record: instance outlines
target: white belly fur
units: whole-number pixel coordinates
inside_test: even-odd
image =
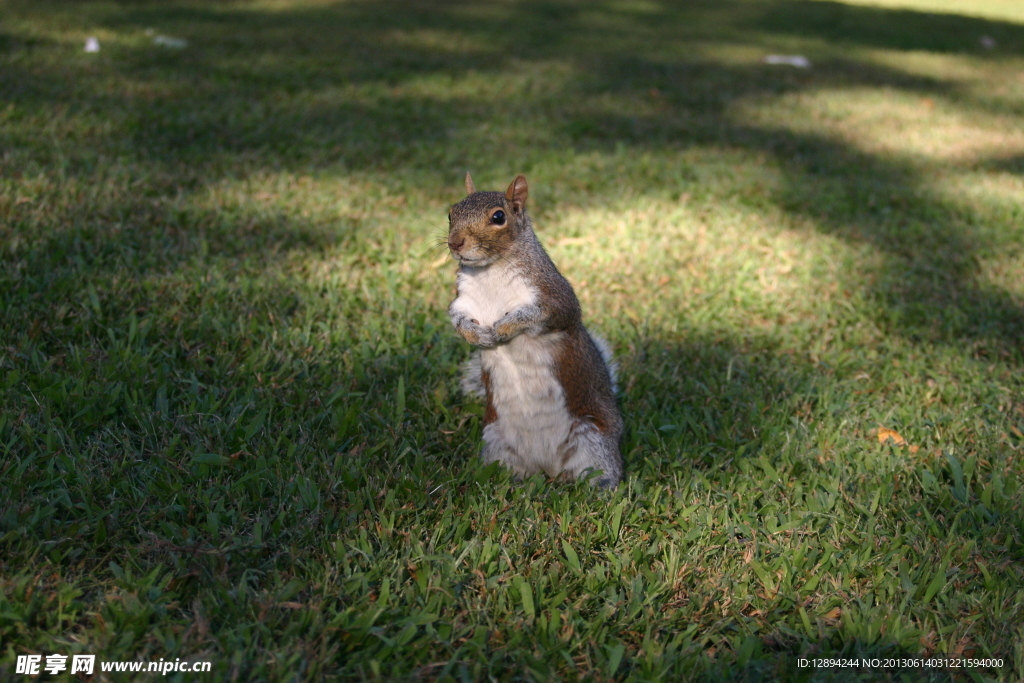
[[[553,477],[560,472],[564,450],[573,421],[567,409],[563,390],[554,373],[554,354],[560,332],[539,337],[520,335],[507,344],[481,351],[481,368],[489,374],[492,404],[497,414],[497,420],[486,427],[483,435],[486,442],[500,452],[507,465],[522,475],[530,475],[542,470]]]
[[[560,471],[564,448],[572,426],[572,418],[567,410],[564,393],[554,371],[555,352],[562,334],[554,333],[538,337],[523,334],[500,346],[480,350],[481,369],[489,375],[492,405],[497,413],[497,420],[486,427],[483,436],[491,452],[520,475],[529,475],[542,471],[554,477]],[[453,307],[485,327],[491,326],[507,313],[521,306],[535,303],[538,291],[513,270],[497,265],[482,269],[463,269],[458,276],[458,295]]]

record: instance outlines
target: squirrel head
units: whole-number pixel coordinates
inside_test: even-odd
[[[486,266],[501,258],[523,234],[531,229],[525,206],[528,193],[528,186],[525,176],[519,175],[513,180],[506,192],[476,192],[471,176],[467,171],[465,182],[468,197],[453,206],[449,214],[449,226],[448,245],[452,256],[463,265],[474,267]]]

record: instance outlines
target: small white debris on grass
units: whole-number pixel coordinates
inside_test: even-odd
[[[805,57],[801,55],[781,55],[771,54],[764,57],[762,61],[767,64],[776,65],[788,65],[800,68],[811,68],[811,62]]]
[[[95,37],[89,36],[85,42],[84,51],[87,53],[98,53],[100,50],[99,40]]]
[[[997,45],[997,41],[993,38],[987,35],[985,36],[981,36],[979,40],[981,46],[985,49],[990,50],[994,49]]]
[[[185,48],[188,44],[187,40],[161,35],[156,35],[153,40],[154,44],[170,48],[177,49]]]

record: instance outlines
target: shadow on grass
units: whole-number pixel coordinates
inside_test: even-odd
[[[830,88],[885,87],[922,96],[950,94],[952,85],[874,65],[849,61],[826,62],[812,72],[783,74],[763,65],[745,67],[648,61],[615,55],[589,71],[587,92],[621,92],[642,100],[651,87],[670,105],[657,114],[612,114],[599,110],[576,109],[564,129],[578,147],[605,149],[624,144],[632,148],[658,150],[713,146],[762,154],[780,169],[785,182],[771,193],[772,202],[792,216],[811,219],[816,229],[854,243],[869,243],[883,258],[883,267],[872,275],[872,298],[878,302],[879,323],[892,334],[951,344],[983,339],[994,342],[994,348],[976,347],[973,352],[1024,363],[1024,305],[1019,298],[985,281],[978,268],[979,258],[1021,250],[1024,215],[1013,204],[982,213],[967,203],[930,189],[920,167],[896,157],[871,154],[830,136],[742,122],[729,110],[734,101]],[[1016,169],[1016,157],[995,161],[997,168]]]
[[[250,173],[317,170],[329,176],[368,172],[447,183],[466,163],[487,172],[508,162],[480,157],[488,137],[474,130],[484,121],[506,122],[508,100],[486,88],[493,77],[531,64],[562,63],[572,73],[562,97],[520,90],[512,98],[528,125],[546,133],[536,148],[512,153],[513,159],[625,148],[663,153],[716,146],[767,155],[786,181],[769,199],[778,207],[850,242],[872,244],[885,263],[872,277],[880,323],[893,334],[957,344],[965,340],[991,340],[1000,348],[979,350],[1022,361],[1024,311],[1018,298],[983,281],[976,259],[997,251],[1019,248],[1019,235],[983,230],[987,217],[971,206],[929,191],[918,167],[863,152],[829,136],[747,124],[731,113],[733,103],[829,88],[879,87],[931,97],[953,94],[958,86],[857,59],[823,59],[809,72],[719,62],[710,58],[643,59],[647,47],[713,39],[728,43],[770,46],[775,36],[792,36],[859,47],[962,52],[976,50],[974,32],[998,37],[1003,52],[1024,44],[1024,27],[1004,22],[819,2],[652,4],[646,13],[601,4],[529,3],[511,8],[466,3],[381,5],[355,2],[295,10],[261,11],[230,3],[185,8],[156,4],[123,3],[100,13],[100,23],[139,38],[129,45],[112,45],[97,71],[110,70],[115,82],[75,83],[69,74],[10,64],[4,76],[6,98],[25,112],[71,112],[88,121],[111,117],[115,135],[93,134],[61,143],[24,125],[6,133],[4,143],[27,158],[24,168],[59,162],[63,174],[86,184],[103,156],[118,157],[144,185],[137,194],[159,197]],[[301,222],[285,217],[283,231],[263,231],[260,222],[241,215],[216,220],[245,225],[218,244],[227,253],[284,242],[316,248],[333,240],[322,235],[301,237]],[[107,225],[119,215],[140,213],[138,226],[167,224],[173,236],[173,221],[142,207],[133,190],[109,205],[68,204],[67,218],[89,215]],[[181,52],[156,48],[139,36],[153,25],[186,31],[193,43]],[[655,113],[638,104],[635,113],[602,110],[601,94],[640,103],[653,87],[661,94]],[[963,106],[985,109],[986,103],[959,94]],[[117,230],[104,237],[99,230],[78,241],[116,239]],[[1009,215],[995,218],[1006,226],[1016,219]],[[46,252],[61,253],[60,245],[46,244]],[[461,92],[460,81],[479,81]],[[587,199],[615,198],[611,191]]]
[[[874,433],[843,429],[843,416],[870,413],[879,400],[854,380],[840,380],[828,366],[778,352],[769,339],[694,334],[683,344],[650,339],[622,359],[622,375],[633,381],[622,402],[629,419],[624,440],[629,486],[654,487],[705,486],[708,495],[734,511],[718,525],[698,514],[685,529],[704,529],[713,539],[706,548],[725,548],[722,563],[734,561],[752,546],[764,564],[801,582],[817,574],[785,563],[772,565],[810,541],[810,547],[847,549],[845,566],[818,564],[829,587],[818,593],[796,588],[787,594],[712,586],[717,558],[693,557],[700,580],[691,584],[683,606],[735,603],[728,611],[736,627],[720,646],[721,667],[708,666],[704,680],[901,680],[898,667],[876,664],[845,671],[798,671],[795,658],[914,658],[935,650],[936,633],[927,626],[933,599],[945,609],[963,610],[993,588],[983,576],[986,567],[1012,568],[1024,558],[1020,547],[1021,510],[1008,499],[982,506],[982,492],[1003,465],[977,475],[974,463],[978,456],[967,443],[958,460],[928,431],[905,432],[915,445],[879,444]],[[979,657],[998,656],[1012,667],[1013,653],[1004,646],[1013,639],[1015,626],[997,620],[979,630],[963,625],[949,641]],[[906,668],[912,680],[952,680],[949,672]],[[797,509],[797,532],[777,531],[775,517]],[[687,620],[713,633],[722,615],[714,611]],[[842,604],[842,619],[824,617],[837,590],[851,598]],[[988,452],[1007,466],[1014,456],[1009,448]],[[956,411],[956,404],[929,410],[931,418],[941,423],[943,411]],[[913,421],[902,409],[889,419]],[[899,566],[898,582],[885,578]],[[648,497],[638,493],[636,505],[643,507]],[[796,616],[805,609],[810,619]]]
[[[808,73],[726,60],[701,52],[708,41],[770,53],[796,39],[861,48],[971,53],[981,33],[998,39],[997,55],[1020,53],[1024,28],[1010,23],[818,2],[759,3],[538,3],[517,4],[340,2],[311,9],[270,11],[235,3],[176,6],[128,2],[98,6],[96,25],[135,37],[105,45],[97,60],[66,52],[68,65],[13,59],[3,65],[0,94],[19,114],[0,134],[10,175],[30,185],[35,177],[61,178],[64,201],[41,212],[31,201],[6,200],[2,257],[27,335],[45,335],[55,349],[70,337],[103,341],[136,314],[116,299],[125,287],[104,281],[120,269],[142,282],[147,274],[252,257],[264,265],[291,251],[313,254],[337,247],[361,231],[358,215],[316,221],[243,202],[232,211],[198,209],[190,201],[220,181],[277,173],[311,173],[346,183],[359,173],[401,186],[453,186],[468,163],[490,175],[505,174],[510,163],[538,168],[538,159],[617,150],[671,154],[699,148],[746,152],[776,166],[783,181],[766,198],[771,207],[852,244],[868,244],[881,256],[867,295],[879,303],[878,321],[890,334],[945,344],[1021,366],[1024,316],[1019,298],[984,281],[977,259],[1018,246],[1012,209],[985,211],[930,189],[919,167],[899,159],[870,154],[822,133],[804,133],[736,119],[733,104],[825,89],[879,88],[924,97],[956,96],[965,110],[987,112],[999,107],[960,92],[956,82],[923,77],[853,55],[820,58]],[[184,605],[205,581],[246,582],[249,565],[269,574],[322,544],[320,508],[331,508],[331,532],[348,527],[374,503],[359,492],[393,480],[390,472],[421,453],[437,453],[431,471],[455,468],[469,447],[440,440],[432,413],[452,401],[434,386],[438,367],[454,368],[456,353],[450,334],[428,355],[401,355],[408,339],[375,346],[372,329],[360,346],[328,367],[311,368],[301,336],[260,356],[246,347],[221,349],[220,343],[250,335],[243,287],[230,298],[181,302],[182,328],[210,344],[163,357],[142,349],[134,357],[25,359],[54,396],[65,390],[64,411],[36,411],[27,392],[17,408],[28,417],[23,450],[50,454],[53,424],[88,438],[90,428],[110,441],[71,445],[100,463],[77,492],[110,504],[113,514],[74,501],[44,513],[11,503],[4,513],[7,528],[43,538],[58,563],[79,560],[52,545],[87,532],[104,554],[138,541],[137,529],[156,530],[146,551],[180,572]],[[808,415],[863,410],[870,401],[808,361],[786,356],[770,345],[692,336],[688,344],[656,339],[626,361],[630,423],[627,466],[639,477],[655,481],[690,467],[709,474],[755,466],[774,479],[758,457],[767,440],[785,456],[773,469],[794,478],[824,466],[822,445],[786,452],[791,434],[809,438]],[[919,503],[942,534],[973,513],[957,496],[954,472],[940,461],[929,463],[935,483]],[[319,460],[295,463],[270,439],[251,447],[244,435],[262,427],[243,407],[265,402],[276,407],[261,419],[292,425],[286,436]],[[197,561],[197,553],[225,543],[221,527],[244,538],[256,529],[296,544],[289,552],[239,549]],[[988,548],[987,521],[980,511],[947,542],[971,541],[992,564],[1020,559],[1018,550]],[[51,316],[64,298],[86,298],[93,285],[97,312],[86,333]],[[152,411],[122,386],[64,390],[68,376],[92,372],[143,384]],[[409,448],[396,462],[358,461],[361,433],[355,414],[388,446]],[[235,397],[228,383],[264,370],[296,381]],[[186,485],[188,501],[155,519],[146,506],[151,497]],[[145,28],[188,37],[190,47],[177,53],[152,46]],[[596,184],[586,201],[613,203],[626,179],[610,177]],[[29,484],[63,491],[62,475],[40,466],[25,470]],[[695,188],[690,180],[654,182],[641,190],[657,196]],[[8,53],[51,46],[7,33],[0,45]],[[97,171],[116,158],[105,192],[93,195]],[[119,493],[106,484],[133,467],[141,473]],[[195,455],[236,454],[233,462],[192,462]],[[864,507],[866,490],[881,474],[848,491]],[[310,386],[343,389],[337,405]],[[151,421],[125,424],[120,415],[153,412]],[[832,636],[839,646],[859,647],[856,633]],[[890,523],[915,512],[881,508]],[[1017,156],[993,167],[1019,173]],[[125,451],[124,465],[109,456],[112,443]],[[168,444],[180,432],[192,453]],[[391,389],[409,377],[408,396]],[[442,331],[424,331],[425,349]]]
[[[983,169],[1020,175],[1024,175],[1024,153],[1019,155],[999,156],[983,161],[978,165]]]
[[[999,54],[1021,54],[1024,50],[1024,26],[1017,24],[950,13],[916,11],[852,5],[836,2],[821,2],[809,0],[770,4],[763,13],[747,23],[750,29],[769,32],[774,35],[825,40],[832,44],[893,50],[982,55],[987,54],[980,42],[983,36],[995,39]]]

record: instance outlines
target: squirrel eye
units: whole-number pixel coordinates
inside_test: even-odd
[[[505,214],[501,209],[493,213],[491,217],[491,222],[496,225],[503,225],[505,222]]]

